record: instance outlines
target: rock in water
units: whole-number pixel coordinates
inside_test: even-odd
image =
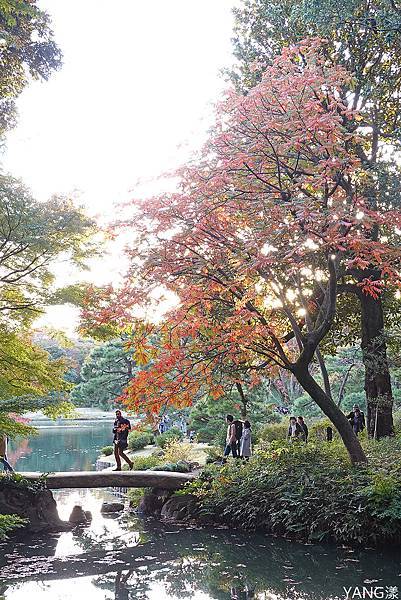
[[[29,520],[29,524],[25,527],[25,531],[32,533],[49,532],[65,530],[70,528],[71,526],[68,522],[62,521],[59,517],[56,504],[52,492],[44,487],[36,486],[32,486],[20,479],[16,480],[8,476],[0,476],[0,514],[10,515],[14,514]]]
[[[185,495],[172,496],[163,506],[161,510],[161,516],[163,519],[177,521],[185,521],[195,517],[197,513],[198,501],[194,495],[189,494]]]
[[[119,512],[123,510],[124,510],[124,504],[119,502],[103,502],[101,509],[102,514],[103,513],[110,513]]]
[[[172,492],[168,490],[160,489],[155,488],[145,494],[142,498],[137,509],[139,513],[148,516],[159,516],[162,508],[170,496],[171,496]]]
[[[80,505],[75,505],[73,508],[69,518],[69,522],[75,525],[80,524],[86,524],[88,521],[87,517],[85,512]]]

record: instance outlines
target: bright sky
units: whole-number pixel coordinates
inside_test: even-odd
[[[226,85],[219,74],[220,69],[231,64],[232,8],[239,0],[90,0],[39,0],[38,4],[51,15],[56,40],[64,55],[64,67],[46,83],[33,83],[19,98],[19,126],[8,135],[8,147],[2,166],[14,175],[22,177],[40,200],[56,192],[69,194],[75,192],[92,214],[109,215],[113,213],[113,203],[127,196],[138,180],[152,178],[182,162],[189,149],[200,145],[210,120],[211,106]],[[54,309],[48,314],[48,321],[54,326],[62,326],[66,319],[66,312]],[[106,268],[95,266],[93,278],[105,280],[112,267],[109,262]]]

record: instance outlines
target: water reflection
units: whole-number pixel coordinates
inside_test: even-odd
[[[111,444],[112,436],[111,430],[113,426],[111,422],[96,421],[92,423],[88,421],[80,422],[73,421],[66,425],[60,425],[40,426],[38,435],[30,438],[11,443],[8,454],[11,463],[17,471],[37,471],[42,472],[65,471],[94,470],[96,460],[102,447]]]
[[[134,515],[106,518],[99,513],[101,500],[109,497],[105,491],[75,491],[71,493],[59,492],[60,513],[64,518],[76,501],[93,512],[93,520],[89,528],[83,528],[44,539],[36,537],[1,547],[0,578],[5,600],[17,600],[28,595],[31,600],[50,598],[54,600],[83,597],[87,600],[146,600],[178,599],[211,600],[307,600],[326,600],[346,597],[342,587],[380,585],[401,587],[400,568],[400,556],[393,553],[375,550],[355,551],[351,549],[296,544],[262,535],[245,534],[225,529],[204,530],[196,528],[172,527],[151,520],[143,521]]]

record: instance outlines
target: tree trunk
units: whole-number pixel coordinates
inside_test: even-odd
[[[375,299],[371,296],[363,293],[359,295],[361,306],[361,318],[362,338],[361,345],[365,370],[365,388],[367,403],[367,427],[369,436],[379,439],[383,437],[394,435],[392,411],[393,407],[393,399],[386,344],[383,334],[384,326],[383,309],[381,299]]]
[[[367,458],[357,437],[353,431],[348,420],[343,413],[334,402],[324,391],[318,384],[306,368],[299,368],[294,373],[297,379],[303,388],[311,397],[335,426],[338,431],[349,454],[351,462],[354,464],[367,462]]]
[[[236,384],[237,390],[239,394],[241,402],[241,406],[240,411],[242,420],[245,420],[247,416],[247,405],[248,401],[245,394],[243,389],[242,384],[241,384],[237,382]]]

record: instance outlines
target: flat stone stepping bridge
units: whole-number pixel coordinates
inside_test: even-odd
[[[135,487],[141,488],[144,487],[174,490],[182,488],[186,483],[195,479],[196,475],[192,473],[179,473],[163,471],[122,471],[118,472],[106,471],[89,471],[87,472],[61,472],[51,473],[45,477],[48,489],[83,488],[93,488],[116,487],[126,488]],[[40,473],[27,472],[20,475],[30,480],[37,481],[44,476]]]

